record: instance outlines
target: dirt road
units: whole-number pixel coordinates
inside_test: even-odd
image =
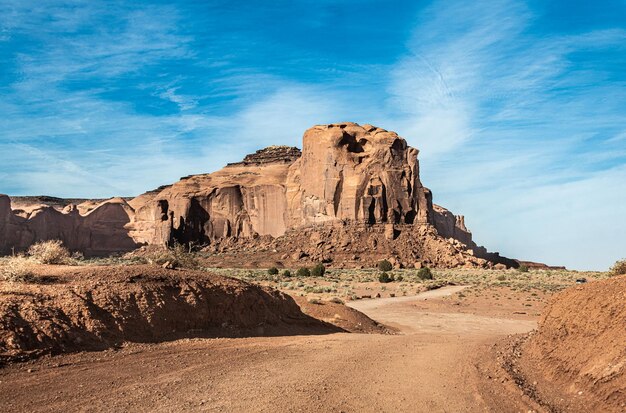
[[[478,383],[482,380],[475,366],[479,354],[504,335],[525,332],[535,327],[535,321],[498,318],[478,314],[419,310],[415,305],[424,300],[436,300],[456,292],[463,287],[447,287],[417,296],[352,302],[352,306],[378,321],[399,328],[400,334],[392,335],[335,333],[327,335],[232,339],[198,339],[146,345],[130,345],[120,350],[53,357],[31,363],[12,366],[0,371],[0,411],[98,411],[126,411],[323,412],[455,412],[502,411],[502,406],[496,408],[480,395]]]

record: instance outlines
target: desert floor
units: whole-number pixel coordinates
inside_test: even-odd
[[[367,334],[339,333],[311,336],[256,337],[231,339],[187,339],[155,344],[127,344],[121,349],[46,357],[30,362],[14,364],[0,370],[0,403],[4,411],[218,411],[369,412],[386,411],[427,412],[526,411],[538,409],[498,367],[495,344],[513,334],[527,332],[536,327],[536,317],[545,303],[541,292],[521,291],[505,286],[474,288],[455,285],[406,296],[348,301],[348,305],[364,313],[373,319],[397,330],[397,334]]]

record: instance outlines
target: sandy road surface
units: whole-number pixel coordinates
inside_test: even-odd
[[[86,353],[48,358],[32,363],[15,365],[0,371],[0,411],[141,411],[334,412],[459,412],[502,411],[502,407],[489,406],[478,390],[479,375],[475,367],[476,359],[490,344],[507,334],[524,332],[536,327],[533,320],[513,320],[463,313],[418,311],[413,304],[421,300],[452,294],[462,287],[449,287],[412,297],[358,301],[350,305],[376,320],[400,328],[399,335],[338,334],[268,338],[222,339],[198,339],[146,345],[130,345],[118,351]]]

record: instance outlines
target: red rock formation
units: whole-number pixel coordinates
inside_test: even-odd
[[[17,214],[11,211],[11,202],[8,196],[0,194],[0,253],[6,254],[27,249],[31,245],[39,241],[54,239],[61,239],[68,248],[74,251],[81,251],[87,255],[105,255],[120,251],[127,251],[137,247],[136,243],[129,235],[129,225],[134,215],[132,208],[122,198],[116,198],[103,202],[85,215],[81,215],[75,205],[69,205],[62,211],[46,205],[37,207],[28,212]]]
[[[452,238],[458,240],[464,244],[470,246],[475,246],[472,240],[472,233],[465,227],[464,216],[458,216],[446,209],[438,205],[433,205],[434,217],[434,224],[438,231],[438,234],[446,238]]]
[[[315,126],[304,133],[302,154],[297,148],[274,146],[259,151],[214,173],[188,176],[176,183],[142,195],[126,203],[123,199],[105,201],[97,206],[83,204],[84,215],[71,207],[63,213],[46,206],[17,214],[11,212],[7,198],[0,198],[0,234],[8,234],[0,248],[5,253],[10,247],[25,248],[37,240],[60,238],[71,248],[81,250],[88,254],[100,254],[131,249],[144,244],[194,243],[204,245],[236,245],[225,240],[255,239],[265,236],[289,239],[296,243],[307,242],[294,235],[311,226],[327,225],[344,228],[337,233],[345,240],[365,242],[361,233],[350,236],[351,232],[369,231],[379,245],[385,244],[384,252],[402,251],[403,259],[447,266],[472,265],[488,265],[481,256],[497,263],[503,259],[475,245],[462,217],[458,217],[444,208],[432,204],[431,192],[422,185],[419,176],[418,150],[407,146],[406,141],[395,133],[372,126],[345,123]]]

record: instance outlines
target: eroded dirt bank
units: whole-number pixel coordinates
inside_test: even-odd
[[[53,354],[83,350],[101,350],[119,345],[124,342],[153,342],[193,336],[287,335],[297,333],[326,333],[341,330],[305,315],[291,297],[277,291],[229,278],[200,272],[167,270],[153,266],[95,267],[63,267],[41,266],[34,277],[40,283],[0,283],[0,362],[28,358],[43,354]]]
[[[485,377],[476,365],[492,343],[510,334],[527,332],[536,326],[532,317],[511,319],[494,316],[478,307],[457,306],[455,297],[444,297],[459,292],[453,287],[430,292],[418,297],[397,300],[359,301],[354,305],[372,319],[400,328],[400,334],[349,334],[211,339],[188,339],[156,344],[130,344],[117,351],[83,353],[43,358],[37,361],[12,365],[0,371],[0,405],[7,411],[183,411],[273,412],[278,411],[423,412],[527,411],[535,407],[509,382],[501,383]],[[497,393],[504,385],[512,389],[499,396],[495,402],[485,397],[481,385],[484,381]]]
[[[550,410],[573,412],[626,412],[626,275],[573,287],[555,295],[541,317],[538,330],[517,346],[517,356],[512,361],[528,391],[533,392]]]

